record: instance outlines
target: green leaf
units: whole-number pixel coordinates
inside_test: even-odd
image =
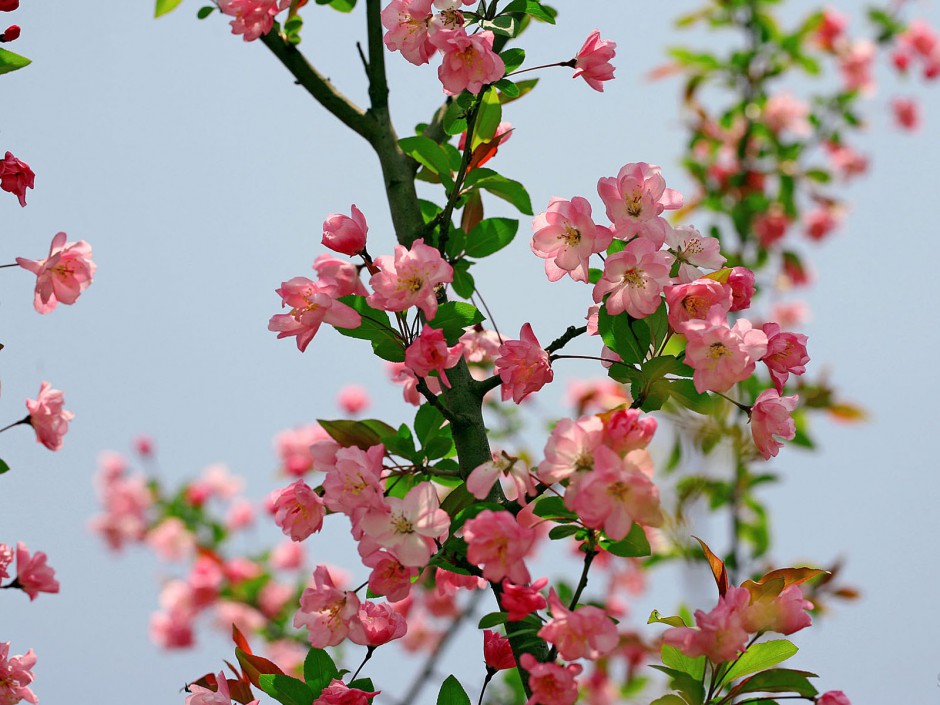
[[[524,50],[520,48],[511,48],[499,53],[505,65],[506,74],[513,72],[523,64],[526,55]]]
[[[437,409],[429,404],[423,404],[418,410],[415,417],[414,425],[414,429],[418,439],[422,446],[432,439],[438,436],[445,421],[443,414]]]
[[[467,130],[466,112],[466,108],[456,101],[451,101],[448,105],[442,123],[445,133],[452,136],[460,134]]]
[[[504,98],[515,98],[519,97],[521,93],[519,87],[512,80],[503,78],[493,84],[496,89],[500,91],[500,97],[501,103],[505,103]]]
[[[809,672],[787,669],[772,669],[757,674],[745,680],[733,689],[736,694],[759,692],[791,692],[803,696],[808,699],[813,697],[819,692],[808,679],[817,675]]]
[[[517,233],[519,224],[518,220],[502,218],[491,218],[483,220],[468,234],[466,252],[470,257],[481,258],[493,254],[508,245],[513,239]]]
[[[464,509],[470,506],[476,502],[476,498],[467,489],[465,484],[461,484],[454,488],[444,499],[441,503],[441,509],[445,511],[451,518],[455,517]]]
[[[508,614],[505,612],[493,612],[483,616],[478,623],[478,629],[487,629],[501,624],[505,624],[508,620]]]
[[[375,687],[371,679],[367,677],[362,677],[350,682],[347,686],[351,689],[357,689],[366,692],[375,692]],[[373,700],[374,696],[367,699],[371,702]]]
[[[548,535],[550,540],[558,540],[566,538],[575,534],[582,530],[581,526],[570,524],[563,525],[554,527],[550,530]]]
[[[30,64],[31,60],[13,52],[0,48],[0,74],[8,73],[22,68]]]
[[[502,119],[502,110],[497,90],[489,87],[483,95],[478,111],[475,123],[472,145],[474,148],[481,143],[490,141],[495,136],[498,126]]]
[[[355,8],[356,0],[316,0],[316,3],[320,5],[328,5],[338,11],[346,13],[350,12]]]
[[[392,330],[388,313],[372,308],[366,301],[365,297],[356,295],[340,297],[339,301],[353,308],[361,317],[361,325],[356,328],[347,328],[335,327],[340,334],[349,337],[367,340],[371,342],[375,353],[381,358],[395,362],[400,362],[404,360],[404,346],[397,331]]]
[[[505,93],[500,96],[500,101],[502,105],[512,102],[532,91],[540,79],[534,78],[520,81],[515,81],[515,85],[518,90],[512,95]],[[497,82],[496,86],[501,82]]]
[[[626,312],[612,317],[608,312],[605,304],[599,309],[598,329],[606,346],[618,354],[626,365],[636,364],[645,359],[650,347],[649,328],[640,320],[632,319]]]
[[[470,705],[470,699],[466,692],[458,680],[453,675],[449,675],[443,682],[437,698],[437,705]]]
[[[706,660],[704,656],[693,658],[686,656],[676,648],[665,644],[661,647],[661,661],[668,667],[690,675],[693,679],[700,680],[704,675]]]
[[[285,705],[311,705],[315,694],[300,680],[284,675],[263,674],[259,678],[260,687],[266,693]]]
[[[473,277],[468,271],[472,263],[467,260],[459,260],[453,264],[454,274],[452,286],[455,293],[463,298],[470,298],[473,294],[475,290],[475,282]]]
[[[544,5],[538,0],[513,0],[503,11],[504,13],[517,12],[523,12],[529,15],[534,19],[551,24],[555,24],[555,19],[557,12],[552,8]]]
[[[767,669],[788,659],[798,652],[798,648],[787,640],[781,639],[756,644],[752,646],[742,655],[734,666],[724,677],[725,682],[729,682],[750,674]]]
[[[158,18],[174,10],[181,4],[182,0],[156,0],[155,12],[154,17]]]
[[[542,518],[578,519],[577,515],[565,507],[562,497],[552,496],[539,499],[535,504],[534,513]]]
[[[643,557],[651,555],[651,547],[641,526],[634,522],[628,534],[624,539],[614,542],[601,542],[602,547],[609,552],[620,557]]]
[[[495,34],[511,38],[517,35],[519,26],[514,17],[504,14],[494,18],[493,20],[484,20],[479,23],[482,29],[491,31]]]
[[[429,138],[421,136],[413,136],[400,139],[399,144],[403,151],[439,177],[449,188],[453,188],[453,180],[451,175],[450,164],[446,151],[438,144]]]
[[[365,450],[375,445],[382,443],[385,438],[396,436],[396,430],[382,421],[375,419],[370,419],[359,421],[342,419],[340,420],[317,420],[321,427],[336,441],[343,447],[350,447],[355,446]]]
[[[669,684],[672,689],[677,690],[683,694],[686,703],[692,703],[696,705],[704,705],[705,694],[703,684],[700,678],[696,678],[682,671],[676,669],[655,665],[651,665],[652,668],[670,676],[670,680]]]
[[[673,694],[668,694],[653,701],[650,705],[689,705],[684,699],[677,695]]]
[[[202,6],[197,12],[197,18],[201,20],[207,18],[216,8],[213,6]]]
[[[673,627],[686,627],[688,626],[680,616],[675,616],[663,617],[659,611],[654,609],[651,613],[649,618],[647,624],[659,623],[666,624]]]
[[[9,465],[4,461],[0,458],[0,474],[3,474],[9,471],[10,469]]]
[[[710,415],[718,404],[717,400],[706,393],[698,393],[691,379],[676,379],[666,381],[671,398],[691,410],[704,415]]]
[[[489,169],[475,169],[470,174],[465,183],[467,188],[475,187],[483,189],[496,196],[508,202],[524,214],[532,215],[533,211],[530,197],[526,189],[520,182],[509,179]]]
[[[438,306],[438,310],[433,320],[428,323],[430,327],[442,330],[449,344],[454,344],[458,338],[464,334],[464,329],[486,320],[483,314],[473,305],[463,302],[447,302]]]
[[[309,689],[317,696],[328,686],[333,679],[339,677],[339,672],[332,658],[326,651],[320,648],[311,648],[306,656],[303,668],[304,678]]]

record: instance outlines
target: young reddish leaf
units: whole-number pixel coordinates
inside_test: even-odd
[[[356,446],[364,450],[382,442],[382,438],[388,436],[395,436],[396,430],[381,421],[374,419],[368,419],[363,421],[341,420],[328,421],[324,420],[317,420],[322,428],[336,441],[344,447]]]
[[[803,567],[801,568],[789,568],[779,569],[769,572],[757,581],[747,580],[741,586],[751,591],[752,596],[760,594],[767,594],[779,585],[779,589],[776,594],[791,585],[798,585],[819,576],[829,574],[825,570]]]
[[[480,167],[496,155],[501,142],[508,138],[513,130],[507,130],[506,132],[495,135],[493,139],[477,145],[473,151],[469,165],[469,169]]]
[[[697,537],[693,537],[699,542],[712,571],[718,588],[720,597],[725,595],[729,587],[729,579],[726,567],[722,561],[711,550],[706,543]]]
[[[235,624],[233,622],[232,628],[233,632],[232,634],[235,645],[241,649],[247,654],[251,654],[253,653],[247,640]]]
[[[484,210],[479,190],[475,189],[470,191],[463,209],[461,219],[461,228],[465,233],[472,231],[483,218]]]
[[[238,680],[227,679],[230,693],[233,700],[244,705],[256,700],[249,684]]]
[[[284,675],[282,670],[275,664],[266,658],[248,653],[240,648],[236,648],[235,652],[239,663],[247,680],[253,685],[260,687],[259,677],[265,674]]]

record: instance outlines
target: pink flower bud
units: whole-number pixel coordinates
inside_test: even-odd
[[[5,157],[0,162],[0,189],[16,195],[22,208],[26,206],[26,188],[34,188],[35,175],[29,165],[15,157],[11,152],[6,152]],[[1,4],[0,10],[5,9]],[[8,9],[15,9],[14,7]]]
[[[0,36],[0,42],[10,42],[16,40],[20,36],[21,30],[18,25],[10,25]]]
[[[353,256],[365,249],[368,226],[364,216],[356,206],[351,205],[351,217],[339,214],[330,214],[323,224],[322,244],[330,249],[343,254]]]
[[[0,0],[0,11],[7,12],[16,10],[19,6],[19,0]]]

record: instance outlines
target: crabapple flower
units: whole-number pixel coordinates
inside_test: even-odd
[[[349,623],[358,613],[360,601],[354,593],[341,590],[336,587],[327,567],[320,564],[313,573],[313,586],[305,589],[300,599],[300,609],[294,614],[293,622],[294,628],[307,627],[310,645],[317,648],[337,645],[347,637]]]
[[[9,578],[8,566],[12,563],[14,556],[12,548],[5,544],[0,544],[0,580]]]
[[[665,241],[666,221],[659,217],[663,211],[681,208],[683,201],[681,194],[674,190],[667,188],[659,166],[642,163],[627,163],[615,177],[605,177],[598,180],[597,191],[605,205],[607,215],[614,225],[614,236],[621,239],[629,239],[638,235],[651,239],[657,250]]]
[[[839,54],[840,70],[846,91],[859,91],[864,95],[870,95],[874,92],[875,84],[872,74],[872,66],[876,51],[875,44],[869,40],[858,40],[847,47]]]
[[[26,190],[34,188],[35,175],[29,165],[14,156],[11,152],[7,151],[4,157],[0,162],[0,189],[15,194],[22,208],[26,206]]]
[[[802,375],[805,371],[805,366],[810,360],[806,350],[807,337],[802,334],[783,332],[779,324],[775,323],[766,323],[761,327],[768,339],[767,353],[761,359],[767,366],[775,388],[781,394],[790,374]]]
[[[167,561],[179,561],[192,555],[196,547],[196,540],[192,533],[187,529],[185,524],[180,518],[171,516],[164,519],[147,533],[146,540],[148,544],[158,556]]]
[[[0,703],[12,705],[24,700],[29,703],[38,703],[38,699],[29,686],[35,679],[31,670],[35,665],[37,659],[34,650],[30,649],[23,655],[9,656],[10,642],[2,642],[0,646]]]
[[[403,397],[406,403],[412,404],[414,406],[420,406],[424,400],[417,388],[417,378],[411,370],[403,363],[399,363],[387,362],[386,365],[389,376],[392,382],[403,386]],[[433,394],[440,394],[442,390],[441,387],[440,379],[436,377],[429,377],[424,380]]]
[[[719,269],[727,260],[720,254],[720,243],[716,237],[703,237],[699,231],[691,226],[681,226],[675,229],[667,224],[666,233],[666,242],[679,263],[679,280],[683,283],[690,283],[703,275],[700,267],[714,270]]]
[[[805,227],[805,232],[808,237],[815,241],[820,241],[836,229],[841,222],[842,214],[840,210],[831,206],[822,206],[806,213],[803,218]]]
[[[619,643],[617,629],[604,610],[594,606],[583,606],[573,611],[567,609],[561,602],[554,589],[550,589],[548,601],[553,617],[539,630],[538,635],[556,647],[559,655],[566,660],[574,660],[580,658],[594,660],[613,651]]]
[[[827,691],[820,696],[816,701],[817,705],[852,705],[843,691]]]
[[[744,628],[751,633],[771,631],[788,635],[812,625],[812,620],[807,611],[813,609],[813,604],[805,599],[799,585],[790,585],[782,590],[779,595],[757,599],[752,595],[751,600],[744,614]]]
[[[468,545],[467,558],[473,564],[482,567],[484,578],[492,582],[500,581],[505,577],[516,584],[529,583],[530,576],[524,562],[535,541],[536,533],[534,529],[521,525],[509,511],[494,511],[487,509],[465,523],[463,529],[463,537]]]
[[[499,347],[499,356],[494,363],[502,383],[501,393],[503,402],[511,398],[517,405],[531,393],[536,392],[553,380],[554,375],[551,367],[549,355],[541,346],[534,334],[530,324],[526,323],[521,328],[519,340],[508,340]]]
[[[323,689],[319,697],[314,700],[312,705],[369,705],[370,699],[379,694],[381,691],[369,692],[354,688],[349,688],[341,679],[333,679],[329,685]]]
[[[379,550],[371,553],[362,559],[365,565],[372,568],[369,578],[369,589],[373,594],[386,596],[389,601],[396,602],[408,597],[412,586],[412,579],[418,575],[418,568],[403,566],[397,558],[386,551]]]
[[[393,0],[381,11],[381,21],[386,30],[383,41],[386,47],[391,51],[400,51],[405,59],[415,65],[427,64],[436,50],[429,37],[429,23],[432,19],[431,0]]]
[[[574,60],[574,67],[575,71],[572,77],[576,78],[580,76],[596,91],[603,92],[604,88],[602,82],[613,79],[615,68],[610,62],[615,56],[616,42],[600,39],[600,30],[594,30],[585,41]]]
[[[809,112],[809,107],[805,102],[795,97],[790,93],[785,91],[769,97],[766,102],[763,112],[764,122],[771,131],[775,133],[789,131],[798,136],[805,137],[811,133],[812,128],[807,119]]]
[[[743,624],[745,611],[749,600],[749,592],[744,588],[731,587],[709,614],[697,609],[694,616],[698,629],[686,627],[675,627],[666,631],[662,637],[665,643],[678,649],[685,655],[692,658],[704,655],[714,664],[731,661],[744,651],[749,635]]]
[[[301,476],[314,468],[316,458],[313,451],[314,444],[327,444],[335,446],[332,453],[339,447],[317,423],[285,430],[275,435],[274,446],[284,471],[288,474],[296,476]]]
[[[452,347],[448,348],[442,331],[425,325],[420,334],[405,351],[405,365],[418,377],[427,378],[433,370],[437,372],[443,386],[449,389],[451,385],[446,375],[446,370],[455,367],[463,356],[463,345],[459,343]]]
[[[361,317],[355,310],[337,300],[339,295],[337,283],[331,279],[325,278],[315,282],[305,277],[295,277],[281,284],[276,291],[282,299],[282,306],[291,306],[290,314],[277,314],[271,317],[267,329],[278,334],[277,339],[295,336],[298,349],[304,352],[323,322],[342,328],[358,328],[361,324]]]
[[[739,319],[732,328],[723,325],[713,325],[704,321],[692,320],[685,324],[684,333],[688,339],[685,362],[694,369],[693,382],[699,394],[708,390],[725,393],[733,385],[746,379],[754,372],[756,361],[761,359],[767,352],[767,336],[762,330],[753,328],[751,323],[745,319]]]
[[[505,66],[503,60],[493,49],[494,33],[488,30],[469,36],[462,28],[457,30],[441,30],[431,36],[431,41],[443,53],[443,61],[437,72],[446,95],[455,96],[466,90],[475,95],[481,91],[484,85],[494,83],[505,75]]]
[[[194,614],[190,612],[175,611],[156,612],[151,615],[148,627],[148,633],[151,640],[154,644],[166,650],[187,648],[192,646],[195,642],[193,627]]]
[[[284,488],[275,491],[273,500],[274,522],[293,541],[300,542],[321,529],[325,515],[323,499],[309,486],[302,480],[298,480]]]
[[[19,0],[0,0],[0,12],[10,12],[16,10],[19,6]]]
[[[619,455],[624,455],[632,451],[646,448],[650,443],[657,428],[657,420],[651,416],[644,416],[640,409],[622,408],[599,415],[604,425],[604,441],[606,446],[610,448]]]
[[[484,638],[484,643],[483,647],[484,655],[484,660],[487,667],[497,671],[510,669],[516,667],[516,662],[509,639],[491,630],[484,630],[483,634]]]
[[[518,501],[524,504],[526,495],[530,494],[535,495],[536,491],[530,472],[523,460],[509,456],[505,452],[500,453],[493,451],[492,460],[477,467],[469,475],[466,482],[468,491],[478,499],[482,500],[486,498],[497,480],[506,480],[502,485],[503,492],[509,501]]]
[[[553,662],[547,663],[539,663],[531,653],[523,653],[520,658],[520,665],[529,673],[529,686],[532,692],[525,705],[574,705],[578,697],[578,689],[577,676],[582,672],[583,668],[580,664],[570,664],[563,666]]]
[[[593,254],[605,251],[612,241],[613,235],[609,229],[595,224],[591,216],[591,205],[586,199],[576,196],[569,201],[553,196],[547,210],[534,218],[532,226],[534,234],[530,244],[534,254],[545,260],[545,270],[549,281],[557,281],[567,274],[575,281],[588,282],[589,257]]]
[[[732,303],[730,311],[735,312],[748,309],[750,307],[751,299],[755,291],[755,275],[751,270],[745,267],[738,266],[731,269],[727,279],[727,284],[731,287],[732,293]]]
[[[33,260],[17,257],[16,264],[37,276],[34,300],[34,309],[43,315],[50,312],[60,303],[67,305],[74,304],[80,295],[92,282],[96,266],[92,260],[92,248],[86,241],[66,242],[67,236],[63,231],[53,236],[48,257],[41,260]]]
[[[26,404],[29,415],[29,423],[36,433],[37,441],[52,451],[57,451],[62,447],[64,435],[68,432],[69,422],[74,419],[74,414],[64,409],[64,396],[62,391],[53,389],[48,382],[42,381],[36,400],[27,399]]]
[[[468,363],[493,363],[498,356],[499,346],[502,344],[498,334],[493,330],[488,330],[475,326],[467,329],[465,333],[459,338],[459,342],[464,345],[464,357]]]
[[[562,419],[553,428],[544,449],[544,459],[537,468],[537,475],[540,481],[548,485],[563,481],[578,471],[589,470],[594,467],[594,455],[596,450],[604,441],[603,421],[598,416],[588,416],[575,421],[571,419]]]
[[[636,238],[627,244],[623,251],[610,256],[605,263],[603,277],[594,285],[593,296],[595,302],[599,303],[609,294],[604,305],[612,316],[625,312],[635,318],[643,318],[655,312],[660,305],[663,288],[671,282],[670,273],[672,258],[668,252],[662,251],[647,238]]]
[[[367,408],[371,402],[367,392],[363,387],[356,385],[349,385],[343,387],[337,395],[337,404],[349,415],[356,416]]]
[[[915,131],[919,128],[921,120],[919,106],[916,100],[908,98],[894,98],[891,102],[891,107],[896,124],[907,131]]]
[[[323,224],[322,244],[332,250],[350,256],[356,255],[365,249],[368,227],[365,217],[353,203],[351,207],[351,217],[340,214],[330,214]]]
[[[27,547],[23,542],[17,542],[16,557],[17,569],[16,586],[26,592],[32,602],[40,592],[49,593],[58,593],[60,588],[59,583],[55,578],[55,570],[47,565],[47,555],[41,551],[37,551],[31,557]]]
[[[317,257],[312,267],[320,279],[332,279],[336,287],[335,297],[340,297],[352,294],[366,296],[368,292],[359,277],[357,266],[350,262],[341,260],[325,253]]]
[[[434,541],[444,539],[450,526],[450,518],[446,512],[440,509],[440,501],[432,482],[422,482],[411,489],[404,499],[393,497],[386,498],[388,513],[370,512],[360,519],[359,526],[367,537],[394,555],[405,567],[416,567],[425,565],[437,549]]]
[[[340,512],[352,516],[358,512],[366,511],[380,513],[385,510],[381,473],[385,447],[381,444],[370,447],[366,452],[357,447],[343,448],[337,451],[334,467],[329,469],[323,483],[324,502],[331,511]]]
[[[194,684],[189,685],[191,694],[186,698],[185,705],[231,705],[232,700],[230,690],[224,672],[220,671],[216,676],[217,690],[215,691],[205,687]]]
[[[685,323],[691,320],[702,320],[716,324],[725,323],[732,304],[732,288],[713,279],[705,277],[689,283],[665,287],[664,291],[667,307],[669,324],[673,331],[681,333]]]
[[[443,259],[437,249],[427,245],[419,237],[409,250],[402,245],[396,245],[394,256],[384,255],[376,258],[375,265],[380,271],[371,277],[370,283],[375,292],[367,298],[369,305],[383,310],[399,312],[415,306],[422,310],[428,320],[433,320],[437,312],[436,288],[439,284],[450,283],[453,279],[453,269]]]
[[[781,397],[776,389],[769,389],[762,392],[757,398],[752,408],[750,418],[751,428],[754,441],[762,456],[766,459],[777,455],[783,444],[777,437],[787,440],[791,440],[796,436],[795,425],[791,415],[798,401],[798,396],[791,396]]]
[[[290,6],[290,0],[219,0],[218,5],[221,12],[226,15],[234,17],[230,24],[234,35],[243,35],[243,41],[253,41],[271,31],[276,15]]]
[[[348,639],[354,643],[365,646],[376,647],[402,637],[407,632],[407,624],[403,616],[397,612],[387,603],[378,603],[367,601],[361,604],[355,617],[350,621]]]
[[[543,609],[547,606],[546,598],[539,592],[548,584],[548,579],[543,577],[529,585],[518,585],[505,578],[501,584],[502,591],[501,606],[507,612],[507,621],[520,621],[530,614]]]

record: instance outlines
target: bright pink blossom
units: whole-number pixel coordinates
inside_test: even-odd
[[[602,82],[613,79],[615,68],[610,62],[615,56],[616,42],[600,39],[600,30],[594,30],[588,37],[575,57],[573,78],[580,76],[595,90],[603,92],[604,88]]]
[[[10,642],[2,642],[0,646],[0,702],[4,705],[13,705],[24,700],[33,704],[38,703],[38,699],[29,687],[34,679],[32,671],[37,659],[34,652],[31,648],[23,655],[9,656]]]
[[[34,189],[35,175],[29,165],[15,157],[11,152],[7,151],[4,157],[0,162],[0,189],[12,193],[17,196],[21,207],[26,207],[26,188]]]
[[[650,443],[657,428],[657,420],[651,416],[645,416],[639,409],[627,408],[622,408],[600,415],[604,425],[604,441],[605,445],[621,456],[636,450],[646,448]]]
[[[224,672],[220,671],[216,676],[217,690],[215,691],[192,683],[189,687],[191,694],[186,698],[185,705],[231,705],[231,693]]]
[[[318,648],[337,645],[347,637],[348,625],[358,612],[360,602],[355,593],[341,590],[337,588],[326,566],[320,564],[313,573],[313,586],[305,589],[300,600],[300,609],[294,614],[293,625],[298,628],[305,626],[308,630],[308,636],[311,646]]]
[[[348,639],[354,643],[365,646],[376,647],[402,637],[407,631],[406,620],[387,603],[379,603],[367,601],[360,605],[357,615],[350,621]]]
[[[363,387],[356,385],[348,385],[341,388],[337,396],[337,403],[343,411],[352,416],[356,416],[366,409],[370,404],[370,399],[368,393]]]
[[[516,662],[509,639],[491,630],[484,630],[483,634],[484,638],[483,650],[484,654],[484,659],[486,666],[497,671],[510,669],[516,667]]]
[[[371,512],[361,518],[359,525],[367,537],[391,553],[405,566],[416,567],[424,565],[438,549],[434,541],[445,539],[450,526],[450,518],[446,512],[441,510],[438,496],[432,482],[422,482],[411,489],[404,499],[386,497],[387,513]]]
[[[732,661],[745,649],[749,635],[743,624],[745,611],[749,600],[749,592],[743,588],[730,588],[711,612],[706,613],[701,610],[695,611],[695,620],[699,628],[675,627],[666,631],[663,636],[665,643],[678,649],[685,655],[692,658],[704,655],[714,664]]]
[[[187,582],[191,590],[193,603],[196,608],[206,607],[214,602],[218,596],[225,577],[221,561],[214,555],[200,554],[191,567]]]
[[[546,598],[540,592],[548,583],[548,579],[543,577],[529,585],[512,583],[509,579],[503,579],[501,585],[502,593],[500,602],[502,607],[507,613],[507,621],[520,621],[530,614],[543,609],[547,606]]]
[[[552,615],[550,620],[539,630],[538,635],[555,646],[560,656],[568,661],[583,658],[594,660],[613,651],[620,642],[616,627],[603,609],[593,606],[583,606],[573,611],[566,608],[561,602],[554,589],[550,589],[548,601]]]
[[[537,475],[541,482],[550,485],[565,480],[576,472],[593,469],[594,465],[594,452],[604,442],[602,420],[596,416],[587,416],[576,421],[571,419],[561,419],[552,430],[544,449],[544,459],[537,468]]]
[[[368,230],[366,219],[359,209],[353,204],[351,208],[351,217],[340,214],[330,214],[323,224],[322,244],[332,250],[352,257],[365,249]]]
[[[368,297],[368,302],[371,306],[388,311],[404,311],[413,306],[420,308],[428,320],[432,320],[437,312],[437,300],[436,289],[438,285],[451,282],[453,278],[453,269],[443,259],[437,249],[424,244],[424,240],[419,238],[413,244],[410,250],[401,245],[395,245],[395,255],[376,257],[375,264],[380,271],[371,277],[370,283],[375,292]]]
[[[275,17],[279,12],[287,9],[290,5],[290,0],[219,0],[218,5],[221,12],[234,18],[230,23],[233,34],[243,35],[243,41],[253,41],[266,34],[272,29]]]
[[[452,347],[448,347],[442,330],[424,326],[420,334],[405,351],[405,364],[417,377],[426,378],[433,371],[437,372],[443,386],[450,389],[450,383],[446,375],[446,370],[452,368],[458,364],[463,355],[463,345],[459,343]]]
[[[334,456],[339,446],[317,423],[286,430],[278,433],[274,440],[276,451],[284,471],[291,475],[300,476],[315,468],[315,462],[318,454],[313,453],[315,445],[320,450],[331,450]]]
[[[730,311],[735,312],[748,309],[750,306],[751,299],[755,291],[755,274],[749,269],[742,266],[732,268],[727,280],[727,285],[731,287],[732,293],[732,303]]]
[[[548,353],[543,349],[534,334],[530,324],[526,323],[521,328],[519,340],[507,340],[499,348],[499,355],[495,364],[502,383],[501,391],[503,402],[511,398],[518,404],[531,393],[536,392],[553,379],[553,374]]]
[[[816,705],[852,705],[843,691],[827,691],[817,698]]]
[[[696,389],[700,394],[708,390],[724,393],[735,384],[748,378],[754,371],[757,361],[767,353],[767,336],[759,329],[754,329],[747,319],[739,319],[732,328],[722,325],[712,325],[703,321],[693,320],[685,324],[684,333],[688,339],[685,362],[695,370],[693,380]]]
[[[660,216],[663,211],[677,209],[682,206],[682,197],[677,191],[667,188],[658,166],[641,162],[626,164],[615,177],[600,178],[597,187],[598,193],[605,204],[607,215],[614,225],[614,236],[623,240],[639,235],[650,239],[657,250],[664,243],[666,222]]]
[[[472,564],[482,567],[484,579],[495,583],[506,577],[514,583],[521,584],[529,582],[530,574],[523,561],[534,545],[536,534],[533,529],[520,525],[515,516],[506,510],[497,512],[487,509],[465,523],[463,529],[463,536],[468,545],[467,557]]]
[[[122,456],[112,453],[104,453],[99,460],[101,468],[96,478],[96,487],[104,513],[92,519],[90,525],[93,531],[101,534],[111,549],[117,551],[121,549],[126,542],[136,542],[143,539],[149,523],[147,511],[153,502],[153,496],[143,475],[127,476],[127,464]]]
[[[781,394],[790,374],[802,375],[805,371],[805,366],[810,360],[806,349],[807,337],[802,334],[783,332],[779,324],[775,323],[765,323],[762,328],[768,339],[767,352],[760,361],[766,363],[775,388]]]
[[[873,42],[867,39],[857,41],[848,46],[839,55],[839,66],[845,88],[849,91],[859,91],[864,95],[869,95],[874,92],[875,84],[872,72],[873,61],[876,53],[876,48]]]
[[[93,262],[91,246],[83,240],[76,242],[66,242],[67,236],[63,231],[53,236],[48,257],[41,260],[34,260],[18,257],[15,263],[37,276],[34,300],[34,309],[43,315],[50,312],[60,303],[67,305],[74,304],[80,295],[92,282],[96,266]]]
[[[732,305],[732,288],[711,278],[701,278],[689,283],[665,287],[664,292],[667,305],[668,317],[671,328],[675,331],[681,333],[685,323],[691,320],[702,320],[717,324],[727,322],[727,315]]]
[[[788,635],[812,625],[812,620],[807,611],[813,609],[813,604],[805,599],[799,585],[790,585],[782,590],[779,595],[755,600],[753,596],[744,614],[744,628],[751,633],[771,631]]]
[[[386,365],[391,381],[397,384],[401,384],[403,388],[403,397],[406,402],[415,406],[419,406],[423,403],[424,399],[417,389],[417,378],[411,370],[403,363],[399,363],[387,362]],[[439,378],[433,377],[429,377],[424,380],[433,394],[441,394],[441,387]]]
[[[868,159],[863,155],[849,146],[844,144],[837,144],[833,142],[826,142],[824,146],[834,168],[838,171],[842,178],[847,179],[865,173],[868,168]]]
[[[357,447],[343,448],[337,451],[335,465],[329,469],[323,483],[325,505],[332,511],[341,512],[350,516],[357,512],[368,511],[382,513],[385,509],[381,477],[383,460],[385,449],[382,444],[370,447],[366,452]]]
[[[524,653],[520,658],[520,665],[529,673],[529,686],[532,692],[525,705],[574,705],[578,697],[578,688],[577,677],[584,668],[579,664],[570,664],[565,667],[553,662],[545,663],[539,663],[531,653]]]
[[[763,390],[757,398],[752,408],[750,420],[753,439],[762,456],[766,459],[777,455],[783,443],[776,439],[792,440],[795,436],[795,424],[791,415],[798,401],[798,396],[781,397],[775,389]]]
[[[786,91],[772,95],[768,98],[764,107],[764,121],[768,128],[775,133],[787,131],[801,137],[806,137],[811,133],[812,127],[807,119],[809,112],[809,106],[803,101]]]
[[[295,277],[283,283],[276,291],[282,299],[282,306],[291,306],[290,314],[277,314],[271,317],[267,330],[277,332],[278,339],[295,336],[298,349],[304,352],[323,322],[342,328],[358,328],[361,324],[361,316],[350,307],[338,301],[338,286],[335,280],[325,278],[315,282],[305,277]]]
[[[368,292],[359,277],[359,271],[356,265],[351,262],[338,259],[329,254],[325,253],[317,257],[312,266],[317,275],[321,280],[332,279],[335,286],[334,296],[340,297],[352,294],[366,296]]]
[[[532,252],[545,260],[546,275],[550,281],[557,281],[567,274],[575,281],[588,282],[589,259],[591,255],[605,251],[610,244],[613,236],[610,230],[593,222],[590,202],[577,196],[568,201],[557,197],[552,198],[546,211],[534,217],[532,226],[534,234],[531,243]]]
[[[774,204],[767,212],[758,214],[755,218],[753,224],[753,229],[762,247],[769,248],[784,238],[791,222],[790,218],[782,208]]]
[[[12,563],[14,556],[13,549],[9,546],[5,544],[0,544],[0,581],[9,577],[8,567]]]
[[[679,280],[684,283],[689,283],[699,278],[703,273],[700,268],[705,268],[714,270],[720,268],[726,261],[720,252],[720,243],[717,238],[702,236],[698,230],[691,226],[681,226],[677,228],[666,227],[666,242],[679,264]]]
[[[367,566],[372,568],[369,578],[369,589],[373,594],[385,596],[389,601],[396,602],[406,598],[409,594],[412,586],[412,579],[419,573],[417,568],[404,566],[396,557],[386,551],[379,550],[371,553],[363,558],[363,563]]]
[[[506,72],[503,60],[493,49],[494,34],[489,30],[468,36],[462,28],[457,30],[441,30],[432,35],[431,40],[443,55],[442,63],[437,72],[445,93],[452,96],[457,95],[466,90],[475,95],[481,91],[484,85],[492,84],[502,78]]]
[[[194,614],[190,612],[178,611],[171,611],[167,612],[156,612],[151,615],[148,627],[148,635],[152,642],[159,647],[167,650],[189,648],[195,643],[193,624]]]
[[[671,283],[670,272],[672,257],[645,238],[636,238],[627,244],[624,250],[607,258],[602,278],[594,286],[593,295],[594,301],[600,303],[609,294],[604,304],[611,315],[617,315],[625,311],[634,318],[643,318],[655,312],[661,303],[661,295],[665,286]]]
[[[842,14],[828,7],[823,9],[821,20],[816,30],[816,41],[825,49],[831,51],[835,48],[837,42],[843,35],[844,31],[848,24],[848,18]]]
[[[382,24],[387,30],[383,40],[386,47],[391,51],[400,51],[406,60],[415,65],[427,64],[436,50],[429,37],[429,24],[432,18],[431,0],[392,0],[381,13]]]
[[[820,241],[836,229],[840,224],[842,217],[842,211],[834,206],[825,205],[814,209],[804,214],[803,219],[806,235],[811,239],[815,241]]]
[[[920,126],[921,120],[920,107],[916,100],[911,98],[894,98],[891,102],[891,107],[896,124],[907,131],[916,131]]]
[[[274,519],[275,524],[281,528],[282,532],[294,541],[300,542],[321,529],[325,513],[323,499],[309,486],[302,480],[298,480],[284,488],[276,491],[273,506],[275,514]]]
[[[31,557],[27,547],[23,542],[17,542],[16,556],[17,570],[16,585],[28,595],[31,601],[35,599],[39,593],[58,593],[60,588],[59,583],[55,578],[55,572],[53,568],[47,565],[47,555],[41,551],[37,551]]]
[[[464,358],[469,363],[493,363],[498,356],[499,347],[502,343],[497,333],[493,330],[483,329],[481,325],[465,329],[465,333],[459,338],[459,342],[464,346]]]
[[[272,549],[270,560],[273,567],[283,570],[292,570],[297,569],[303,565],[305,555],[303,548],[295,542],[291,541],[283,541]]]
[[[344,682],[339,679],[333,679],[330,684],[321,693],[314,701],[312,705],[369,705],[370,699],[379,694],[381,691],[370,692],[354,688],[349,688]]]
[[[527,494],[535,495],[536,491],[531,474],[524,460],[509,456],[505,453],[500,453],[493,451],[491,461],[480,465],[471,472],[466,481],[468,491],[478,499],[485,499],[496,482],[501,480],[501,487],[507,499],[524,503]]]
[[[36,400],[27,399],[26,404],[29,415],[29,423],[34,430],[38,441],[50,450],[57,451],[62,447],[64,435],[68,432],[69,422],[74,419],[74,414],[64,409],[64,397],[63,392],[51,388],[48,382],[42,381]]]

